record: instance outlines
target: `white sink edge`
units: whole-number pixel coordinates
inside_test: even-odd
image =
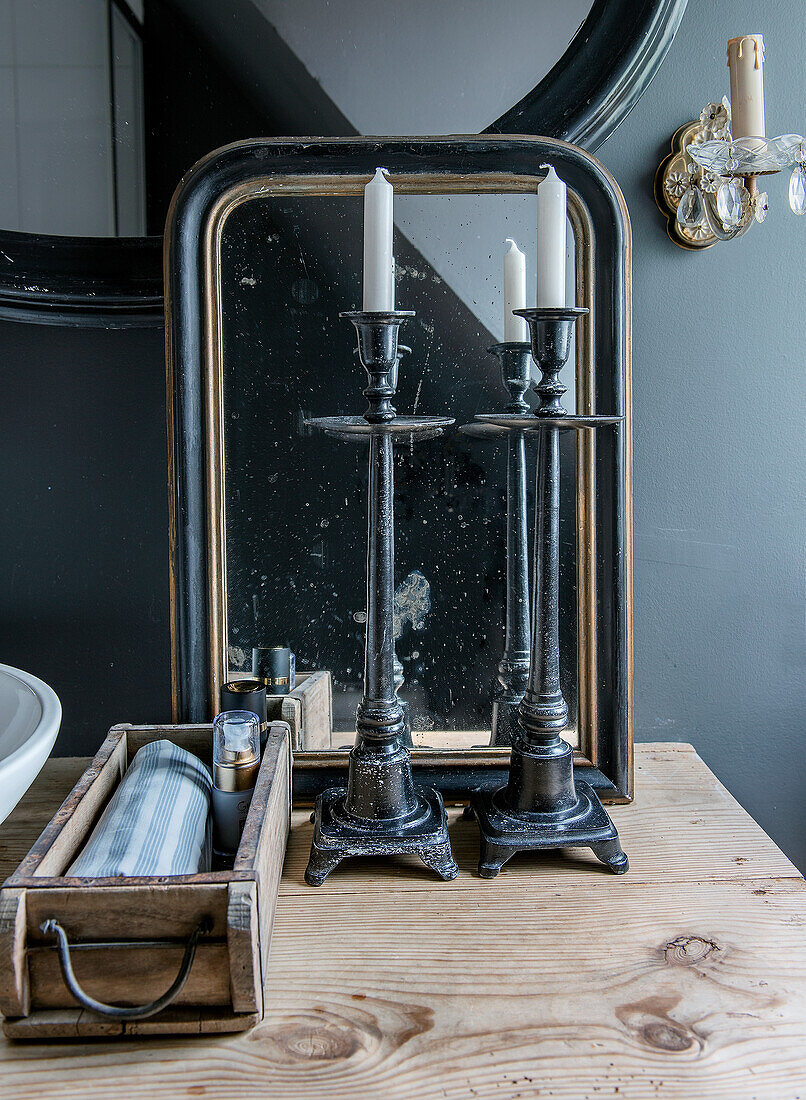
[[[0,664],[0,675],[4,674],[25,684],[36,697],[41,707],[41,716],[35,728],[22,744],[5,758],[0,759],[0,823],[4,820],[19,802],[43,767],[51,752],[60,728],[62,713],[61,703],[54,690],[38,677],[12,666]]]

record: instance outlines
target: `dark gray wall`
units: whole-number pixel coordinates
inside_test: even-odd
[[[788,172],[765,179],[771,207],[766,221],[741,239],[694,255],[671,244],[652,196],[653,174],[674,129],[729,91],[725,44],[732,34],[763,32],[767,51],[765,70],[768,133],[802,132],[806,126],[806,74],[803,65],[806,25],[802,0],[763,5],[756,0],[690,0],[680,31],[655,81],[623,125],[596,153],[624,189],[633,224],[636,595],[636,733],[639,740],[691,741],[727,787],[801,868],[806,867],[806,651],[805,639],[806,461],[806,311],[803,304],[806,219],[793,216],[787,202]]]
[[[163,327],[105,331],[0,321],[3,374],[3,420],[0,448],[0,660],[38,675],[54,688],[62,701],[63,720],[55,751],[59,755],[92,754],[113,723],[170,721],[170,645],[168,613],[167,460]]]

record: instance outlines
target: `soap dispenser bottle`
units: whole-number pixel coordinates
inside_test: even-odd
[[[257,715],[249,711],[226,711],[216,717],[213,724],[213,789],[212,793],[214,849],[218,855],[233,856],[239,845],[254,790],[260,763],[260,723]]]

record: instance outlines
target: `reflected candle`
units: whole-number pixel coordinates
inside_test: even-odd
[[[764,44],[762,34],[752,34],[729,39],[727,47],[728,66],[730,71],[730,91],[732,134],[733,138],[765,136],[765,118],[763,76]]]
[[[526,308],[526,277],[525,256],[513,239],[507,237],[506,242],[511,246],[504,254],[504,342],[529,342],[528,323],[524,318],[513,315],[513,310]]]
[[[547,175],[537,188],[537,307],[563,308],[566,304],[565,284],[566,276],[566,210],[567,198],[566,185],[556,174],[553,168],[549,166]]]
[[[386,176],[386,168],[377,168],[372,180],[365,186],[364,194],[363,311],[386,311],[394,310],[393,212],[393,188]]]

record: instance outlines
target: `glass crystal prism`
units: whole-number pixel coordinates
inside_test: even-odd
[[[734,228],[741,223],[743,213],[746,190],[737,179],[732,179],[721,184],[717,190],[716,197],[717,211],[722,222],[726,227]]]
[[[698,187],[689,187],[684,192],[680,199],[677,209],[676,218],[678,223],[683,227],[693,229],[700,225],[704,217],[704,208],[702,199]]]
[[[794,169],[791,175],[789,185],[789,203],[792,210],[796,215],[803,215],[806,211],[806,170],[801,162]]]

